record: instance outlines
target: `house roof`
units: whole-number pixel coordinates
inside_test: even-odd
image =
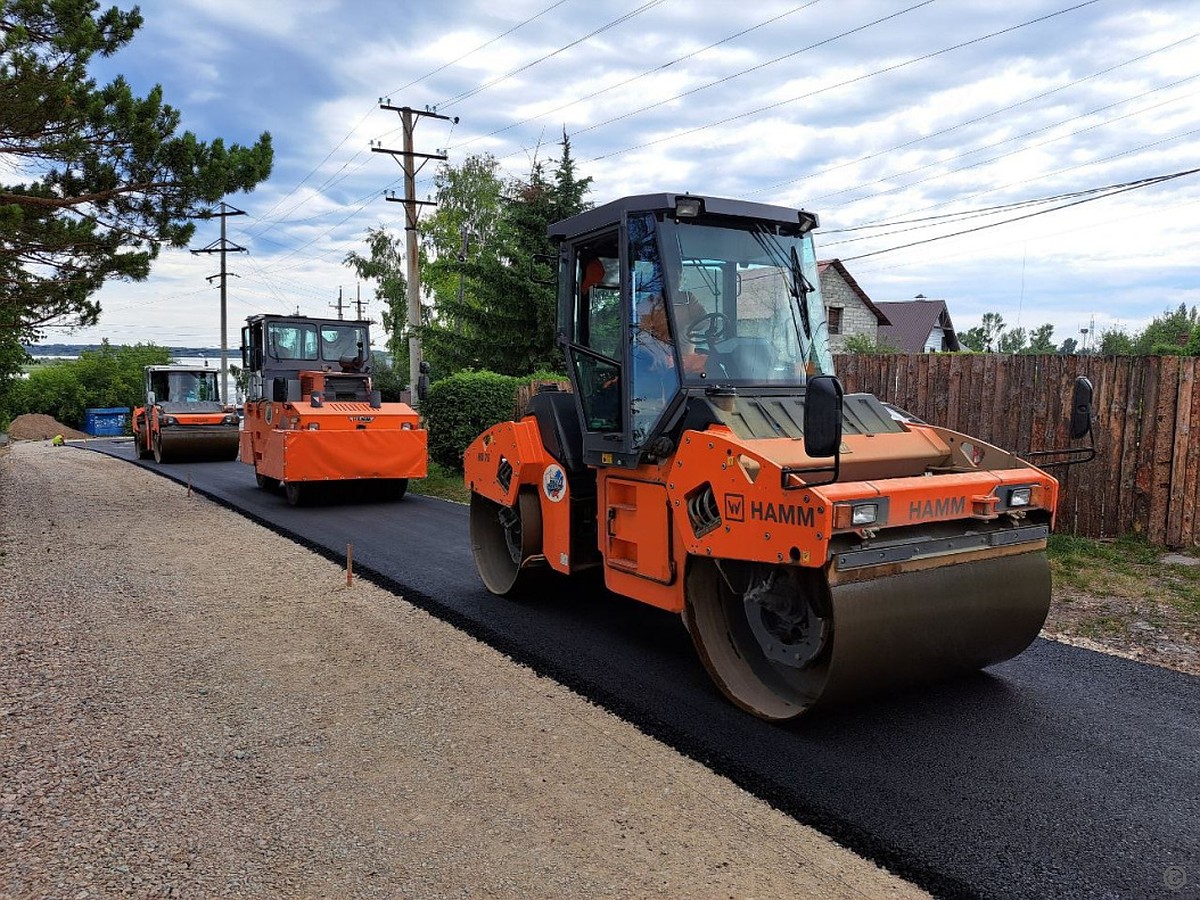
[[[853,278],[840,260],[835,258],[830,260],[819,260],[817,264],[819,276],[823,276],[830,267],[837,272],[868,309],[874,314],[880,326],[890,325],[889,319],[868,296]]]
[[[945,330],[950,350],[961,350],[946,304],[943,300],[916,299],[911,301],[881,302],[876,305],[889,317],[890,324],[879,328],[878,340],[895,346],[900,352],[915,353],[923,352],[928,338],[934,328],[940,325]]]

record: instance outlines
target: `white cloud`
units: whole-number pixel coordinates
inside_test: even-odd
[[[238,315],[295,304],[316,315],[352,280],[341,259],[371,225],[400,222],[399,207],[381,198],[400,173],[394,162],[366,146],[373,138],[398,147],[397,117],[375,108],[380,95],[419,109],[499,81],[439,111],[462,118],[457,126],[429,119],[417,127],[417,150],[453,147],[452,159],[488,150],[515,176],[527,172],[532,147],[549,158],[565,125],[582,175],[595,178],[593,200],[661,190],[692,190],[805,206],[822,214],[822,254],[850,257],[940,233],[935,228],[844,243],[834,229],[1035,198],[1189,168],[1200,155],[1195,97],[1200,81],[1168,87],[1194,75],[1199,39],[1161,50],[1193,33],[1188,4],[1157,0],[1115,12],[1104,3],[878,75],[872,73],[1062,8],[1048,0],[940,2],[844,37],[838,35],[898,9],[882,0],[816,4],[677,64],[666,64],[797,6],[799,1],[665,3],[508,77],[504,77],[630,12],[629,3],[567,3],[499,40],[491,40],[549,6],[547,0],[448,0],[435,4],[187,1],[143,6],[147,27],[111,64],[134,77],[139,91],[158,80],[201,136],[247,141],[268,128],[275,137],[276,169],[270,182],[235,202],[250,214],[234,230],[253,257],[231,258]],[[990,230],[847,263],[870,296],[889,301],[921,293],[945,298],[962,329],[991,308],[1029,325],[1041,314],[1053,318],[1060,341],[1082,321],[1143,323],[1169,303],[1196,301],[1195,226],[1200,179],[1184,180]],[[171,343],[216,332],[206,259],[166,252],[145,285],[112,284],[101,293],[106,312],[90,335]],[[818,43],[815,47],[743,76],[737,73]],[[215,237],[215,223],[202,223],[196,247]],[[432,162],[421,175],[422,192],[429,190]]]

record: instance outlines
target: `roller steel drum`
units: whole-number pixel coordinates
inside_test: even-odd
[[[1043,549],[1012,555],[978,559],[829,586],[824,574],[815,570],[805,587],[816,610],[822,611],[823,647],[806,666],[785,665],[765,647],[761,628],[753,627],[744,598],[735,593],[712,560],[698,560],[689,568],[685,620],[699,655],[712,678],[733,703],[765,719],[787,720],[814,709],[978,669],[1018,656],[1036,638],[1048,614],[1051,592],[1049,565]]]

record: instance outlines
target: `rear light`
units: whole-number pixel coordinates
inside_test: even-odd
[[[311,430],[314,431],[319,430],[319,422],[312,422],[307,424],[307,430]]]
[[[413,427],[411,423],[405,422],[401,424],[401,430],[412,430]]]

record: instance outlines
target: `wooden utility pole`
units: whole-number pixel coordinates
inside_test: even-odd
[[[458,122],[458,118],[445,116],[430,110],[415,110],[409,107],[397,107],[381,101],[380,108],[400,113],[403,130],[403,150],[395,150],[372,146],[372,152],[386,153],[398,158],[404,173],[404,197],[386,196],[388,202],[404,202],[406,211],[406,278],[407,322],[409,330],[409,384],[415,401],[421,361],[421,345],[418,330],[421,323],[417,225],[419,220],[418,207],[436,204],[432,201],[420,201],[415,198],[415,181],[417,172],[430,160],[446,161],[447,155],[418,153],[414,151],[413,132],[417,121],[423,117]]]
[[[339,285],[339,292],[337,304],[330,304],[330,307],[336,309],[338,314],[338,319],[340,320],[344,319],[343,312],[346,306],[343,300],[342,288]]]
[[[220,278],[221,376],[221,399],[226,404],[230,403],[228,388],[227,295],[227,280],[226,255],[230,252],[248,252],[246,248],[229,242],[226,237],[226,219],[231,216],[247,214],[245,212],[232,207],[221,201],[221,212],[211,214],[221,219],[221,235],[219,241],[214,242],[203,248],[189,251],[194,254],[220,253],[220,272],[216,275],[208,276],[206,280],[210,282],[215,278]]]

